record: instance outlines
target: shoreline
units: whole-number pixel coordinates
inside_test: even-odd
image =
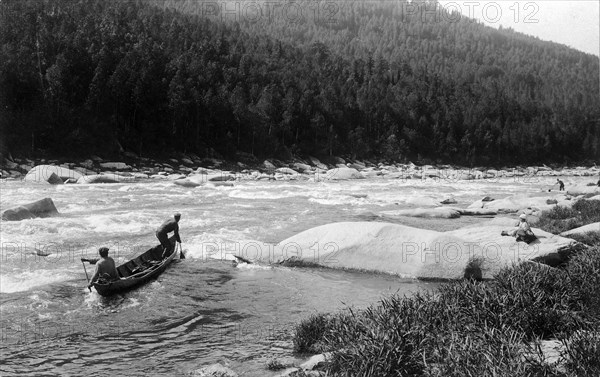
[[[222,180],[292,180],[325,179],[338,180],[368,178],[407,179],[424,179],[445,180],[451,182],[467,180],[492,180],[501,178],[562,177],[592,177],[600,175],[600,167],[596,165],[559,166],[520,166],[496,168],[490,167],[465,167],[447,164],[427,164],[374,162],[369,160],[346,160],[340,157],[330,157],[324,162],[314,157],[301,158],[297,157],[287,162],[269,158],[263,161],[246,159],[237,161],[233,161],[210,158],[200,158],[192,154],[168,158],[141,158],[130,154],[118,159],[104,159],[95,155],[83,160],[62,158],[52,159],[43,158],[35,159],[23,158],[3,159],[0,171],[0,179],[23,179],[30,170],[39,165],[49,165],[73,170],[82,175],[113,175],[117,178],[129,177],[137,180],[150,179],[163,179],[178,180],[197,174],[230,176]],[[353,174],[336,175],[331,169],[354,169]]]

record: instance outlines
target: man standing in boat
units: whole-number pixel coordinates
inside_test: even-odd
[[[84,262],[88,262],[92,264],[96,264],[95,272],[90,281],[88,285],[88,289],[92,287],[94,283],[100,279],[111,280],[116,280],[119,278],[118,273],[114,260],[110,257],[108,255],[109,248],[105,247],[101,247],[99,250],[100,259],[88,259],[82,258],[81,260]]]
[[[175,213],[173,218],[165,221],[156,231],[156,236],[163,247],[163,252],[162,257],[164,258],[171,254],[169,252],[171,245],[169,241],[168,233],[173,232],[177,242],[182,243],[179,234],[179,228],[178,223],[181,217],[181,213]]]

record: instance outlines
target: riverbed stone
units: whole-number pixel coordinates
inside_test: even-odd
[[[130,169],[132,167],[122,162],[102,162],[104,163],[100,163],[100,166],[105,169],[125,170]]]
[[[199,377],[238,377],[238,374],[232,370],[218,363],[203,367],[192,372],[192,376]]]
[[[343,167],[328,170],[323,178],[327,180],[343,180],[360,179],[364,179],[364,177],[358,170],[351,168]]]
[[[17,221],[34,218],[43,217],[48,217],[58,215],[58,211],[55,206],[51,198],[45,198],[40,200],[20,206],[8,209],[3,212],[1,218],[6,221]]]
[[[58,183],[54,177],[52,177],[53,174],[61,180],[61,182],[69,178],[78,179],[83,175],[75,170],[73,170],[63,167],[52,165],[40,165],[36,166],[28,172],[24,179],[25,181],[34,182],[45,182],[50,183],[49,180],[51,180]]]

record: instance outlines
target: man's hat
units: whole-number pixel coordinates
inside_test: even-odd
[[[527,219],[527,218],[526,214],[522,214],[518,217],[521,219]]]
[[[174,216],[174,218],[180,218],[181,216],[181,214],[179,213],[175,213]]]
[[[102,252],[108,252],[109,250],[109,248],[107,247],[102,247],[97,251]]]

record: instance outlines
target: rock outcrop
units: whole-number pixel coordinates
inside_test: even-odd
[[[17,221],[34,218],[43,217],[48,217],[59,214],[51,198],[45,198],[40,200],[27,204],[5,210],[2,214],[1,218],[5,221]]]

